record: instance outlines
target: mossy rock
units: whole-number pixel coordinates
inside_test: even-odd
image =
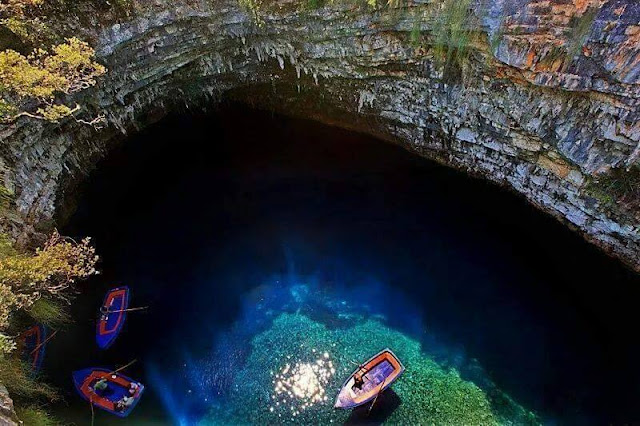
[[[499,416],[495,413],[485,392],[473,383],[462,379],[456,370],[443,368],[422,352],[420,343],[376,320],[366,320],[346,329],[332,329],[303,315],[283,313],[274,320],[270,328],[254,337],[251,342],[251,351],[244,366],[235,376],[230,394],[222,405],[213,409],[208,417],[200,424],[270,424],[283,423],[320,424],[343,423],[357,420],[358,414],[369,416],[368,409],[352,412],[333,409],[336,392],[355,367],[354,362],[362,362],[385,347],[391,348],[406,366],[406,371],[391,388],[393,392],[384,392],[394,396],[395,404],[381,403],[371,415],[381,416],[381,421],[391,424],[459,424],[490,425],[499,424]],[[312,375],[318,397],[314,400],[310,397],[276,391],[277,383],[283,376],[281,372],[297,371],[295,366],[320,365]],[[302,383],[307,384],[309,378],[302,378]]]

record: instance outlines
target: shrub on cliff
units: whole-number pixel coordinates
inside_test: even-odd
[[[23,424],[29,426],[56,426],[61,424],[55,419],[45,410],[37,406],[30,406],[25,408],[17,407],[16,409],[16,413],[18,417]]]
[[[640,166],[632,166],[628,168],[621,167],[612,169],[594,178],[589,184],[586,189],[588,193],[598,199],[606,206],[620,205],[634,211],[640,210]]]
[[[55,231],[44,246],[33,253],[20,253],[14,249],[6,235],[0,233],[0,382],[7,388],[17,404],[18,417],[27,425],[52,425],[57,423],[45,411],[33,406],[20,409],[22,403],[33,404],[34,398],[43,398],[50,401],[57,398],[57,393],[52,387],[38,380],[31,369],[14,350],[16,349],[15,336],[29,324],[36,323],[43,323],[50,326],[59,326],[70,321],[64,305],[69,300],[71,287],[76,280],[95,274],[97,257],[87,238],[80,243],[64,238]]]
[[[0,90],[2,94],[0,101],[0,118],[5,121],[10,121],[24,115],[29,117],[52,121],[66,117],[79,110],[79,106],[71,107],[56,101],[57,94],[70,94],[94,85],[96,77],[104,74],[105,68],[93,60],[94,51],[88,44],[76,38],[70,38],[64,43],[54,46],[51,52],[39,49],[27,56],[12,50],[0,51]],[[27,105],[34,105],[31,109]]]
[[[33,402],[33,398],[44,398],[50,401],[58,398],[57,392],[50,386],[44,383],[35,380],[29,366],[18,358],[10,356],[6,354],[0,354],[0,381],[7,389],[13,398],[22,401],[28,401]]]
[[[46,16],[41,16],[40,9],[45,0],[0,0],[0,25],[25,43],[37,47],[31,52],[26,54],[10,49],[0,52],[0,121],[11,122],[21,116],[26,116],[43,120],[55,121],[71,115],[80,109],[79,105],[72,106],[66,105],[63,101],[64,96],[94,85],[97,77],[105,73],[106,69],[94,60],[94,50],[86,43],[75,37],[69,38],[61,43],[52,43],[53,37],[47,34]]]
[[[445,0],[440,4],[439,8],[434,15],[434,22],[432,32],[433,44],[433,48],[436,60],[441,60],[445,68],[445,73],[453,66],[460,66],[462,61],[467,57],[471,40],[473,24],[473,15],[471,7],[471,0]]]
[[[75,281],[97,273],[95,267],[97,260],[94,249],[87,238],[79,243],[63,238],[55,231],[47,243],[33,254],[22,254],[0,253],[0,335],[4,336],[0,341],[2,352],[8,352],[13,348],[12,340],[3,334],[9,326],[12,315],[18,311],[23,311],[41,321],[52,322],[52,317],[63,312],[58,303],[69,300],[68,291]]]

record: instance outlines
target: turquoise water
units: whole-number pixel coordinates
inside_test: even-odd
[[[76,323],[50,343],[44,373],[63,390],[65,401],[54,409],[66,421],[88,425],[90,408],[75,395],[69,379],[71,370],[93,366],[118,366],[137,360],[126,372],[148,387],[132,416],[122,421],[97,411],[96,425],[333,423],[528,424],[577,424],[630,423],[639,419],[640,371],[636,361],[640,346],[634,336],[640,283],[637,277],[511,193],[437,165],[375,139],[308,122],[232,107],[214,114],[173,117],[132,138],[97,167],[81,190],[78,208],[63,232],[73,236],[92,235],[101,256],[101,275],[87,282],[72,309]],[[337,411],[331,407],[340,386],[356,365],[385,347],[393,349],[408,369],[371,410]],[[132,289],[132,306],[150,306],[146,312],[132,313],[114,347],[100,352],[94,345],[95,314],[106,289],[124,283]]]
[[[420,321],[419,314],[408,300],[384,296],[391,288],[378,284],[355,287],[343,294],[323,289],[320,283],[306,284],[304,277],[287,277],[263,284],[248,296],[239,321],[224,332],[211,356],[183,365],[181,376],[173,381],[162,378],[157,369],[152,376],[152,382],[164,390],[165,405],[173,407],[178,424],[192,424],[188,414],[197,404],[206,410],[198,424],[273,424],[277,423],[316,424],[373,422],[406,423],[414,424],[427,421],[438,424],[537,424],[536,416],[513,401],[492,383],[476,363],[456,367],[436,362],[436,354],[429,354],[419,341],[425,339],[424,333],[410,338],[411,333],[388,327],[387,314],[402,311]],[[404,374],[369,412],[369,405],[355,410],[335,410],[333,405],[337,391],[356,365],[388,346],[408,367]],[[467,377],[461,377],[460,367],[464,368]],[[186,385],[186,395],[178,391]],[[480,388],[474,381],[485,386]]]

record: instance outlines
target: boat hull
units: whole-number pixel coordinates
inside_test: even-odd
[[[115,341],[122,329],[126,319],[126,310],[129,305],[129,288],[125,286],[112,289],[106,295],[102,307],[111,312],[105,314],[101,313],[96,328],[96,342],[99,348],[106,349],[110,347]]]
[[[384,349],[369,359],[355,371],[351,375],[344,383],[335,401],[334,408],[351,409],[367,403],[371,401],[381,392],[388,388],[404,371],[404,366],[390,349]],[[361,377],[363,382],[362,387],[356,387],[355,382],[356,376]]]
[[[102,368],[88,368],[73,372],[73,380],[77,391],[83,398],[94,406],[119,417],[127,417],[135,407],[139,401],[144,390],[144,386],[128,377]],[[124,396],[130,396],[134,398],[133,402],[130,406],[123,410],[117,410],[116,403]],[[93,385],[102,378],[107,379],[107,388],[103,391],[97,391],[93,389]],[[128,393],[132,382],[138,386],[133,394]]]

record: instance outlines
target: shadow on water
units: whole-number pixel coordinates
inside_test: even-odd
[[[255,334],[266,330],[279,311],[302,312],[332,330],[348,329],[360,317],[375,318],[421,343],[426,353],[446,368],[454,368],[491,394],[496,386],[550,423],[585,424],[639,422],[640,373],[636,307],[640,296],[640,278],[513,194],[415,156],[398,147],[364,136],[302,120],[295,120],[232,106],[215,114],[173,116],[135,136],[98,165],[82,189],[77,210],[62,233],[76,237],[91,235],[101,257],[101,275],[86,283],[71,311],[76,323],[50,343],[44,373],[63,390],[67,405],[57,407],[62,419],[86,425],[88,406],[75,396],[69,377],[72,370],[94,365],[111,367],[139,359],[127,374],[146,382],[148,390],[132,416],[121,424],[169,424],[203,416],[213,408],[249,355],[247,346]],[[150,305],[148,312],[131,314],[116,344],[106,352],[95,348],[95,316],[105,290],[123,283],[132,289],[132,305]],[[96,425],[111,425],[114,419],[97,412]],[[220,369],[209,360],[229,360]]]
[[[394,411],[399,407],[402,402],[399,396],[391,389],[387,389],[385,392],[380,394],[373,407],[369,404],[358,407],[352,411],[349,417],[345,423],[347,425],[380,425],[384,423]]]

